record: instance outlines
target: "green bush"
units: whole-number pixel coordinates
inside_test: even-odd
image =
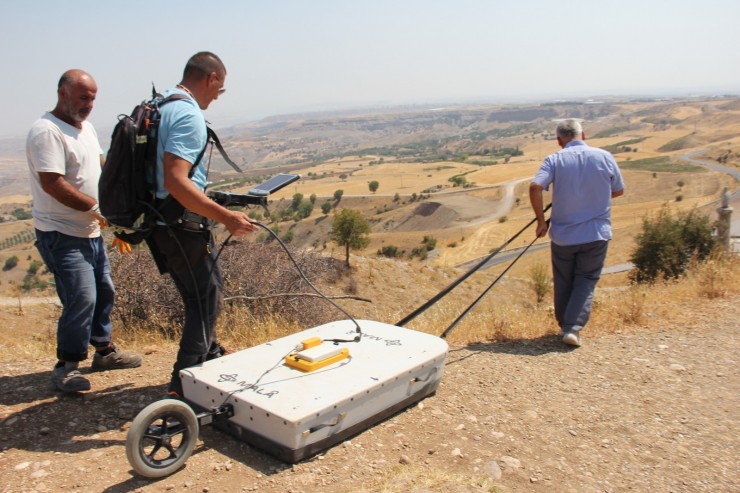
[[[21,208],[16,208],[10,213],[18,220],[25,220],[33,218],[31,212],[25,209]]]
[[[390,258],[394,258],[400,256],[402,252],[399,252],[398,247],[391,245],[387,245],[380,248],[377,253],[380,255]]]
[[[38,260],[32,260],[27,271],[29,275],[33,276],[37,273],[38,269],[44,264],[40,261]]]
[[[18,263],[18,257],[14,255],[6,259],[3,269],[4,271],[8,271],[16,267]]]
[[[421,260],[425,260],[428,256],[428,251],[425,247],[421,246],[417,246],[419,247],[414,247],[409,255],[409,258],[412,258],[417,257]]]
[[[430,251],[435,249],[436,248],[437,240],[433,236],[425,235],[423,238],[422,243],[427,251]]]
[[[650,283],[660,279],[666,280],[680,277],[685,273],[692,258],[702,261],[708,257],[716,246],[716,240],[712,235],[713,226],[708,218],[695,210],[680,213],[674,218],[666,206],[653,218],[648,217],[643,220],[643,230],[635,239],[637,245],[630,258],[635,268],[630,274],[630,280],[639,283]]]

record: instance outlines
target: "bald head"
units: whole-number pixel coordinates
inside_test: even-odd
[[[55,108],[52,112],[56,117],[67,123],[76,127],[81,128],[82,122],[86,120],[92,110],[94,101],[98,90],[96,82],[90,74],[78,69],[72,69],[65,72],[59,79],[57,92],[58,96],[57,104]]]
[[[84,71],[77,69],[70,69],[62,74],[58,82],[58,89],[64,86],[70,87],[77,84],[81,82],[90,81],[94,84],[95,82],[91,75]]]

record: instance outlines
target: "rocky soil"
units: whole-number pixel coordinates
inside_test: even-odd
[[[199,492],[353,492],[357,491],[422,492],[740,492],[740,375],[738,369],[740,298],[734,297],[712,301],[702,300],[686,307],[685,322],[657,321],[649,327],[591,337],[586,333],[583,348],[567,348],[555,336],[532,340],[450,348],[444,377],[437,394],[320,455],[291,466],[282,463],[214,428],[203,427],[195,452],[182,470],[162,480],[149,480],[135,475],[125,458],[125,435],[137,411],[161,397],[174,355],[174,347],[146,351],[146,364],[140,369],[89,374],[93,390],[81,396],[64,396],[50,389],[48,382],[52,361],[0,361],[0,492],[149,492],[172,491]]]

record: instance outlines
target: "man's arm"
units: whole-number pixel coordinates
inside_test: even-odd
[[[42,189],[59,202],[66,206],[79,211],[89,211],[98,204],[96,199],[81,192],[65,180],[63,175],[51,172],[40,172],[38,173]]]
[[[164,188],[185,208],[195,213],[224,224],[232,235],[239,236],[258,229],[248,219],[244,213],[230,210],[217,204],[206,196],[189,178],[189,172],[192,167],[191,163],[170,153],[165,152],[163,165],[164,169]]]
[[[534,212],[537,221],[536,236],[538,238],[545,236],[548,230],[549,226],[545,219],[544,215],[543,192],[543,188],[538,184],[534,183],[530,183],[529,192],[530,203]]]
[[[611,193],[611,198],[616,198],[622,196],[624,193],[624,189],[617,191]]]

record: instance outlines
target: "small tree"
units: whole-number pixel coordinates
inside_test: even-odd
[[[294,220],[297,221],[301,220],[301,219],[309,217],[313,209],[313,204],[310,202],[302,202],[298,207],[294,215]]]
[[[322,213],[326,215],[331,211],[332,207],[331,203],[329,202],[324,202],[321,206]]]
[[[341,199],[344,193],[342,189],[339,189],[334,192],[333,196],[335,200],[335,201],[339,202]]]
[[[316,194],[311,194],[309,198],[311,204],[315,204],[317,198]]]
[[[378,190],[379,186],[379,182],[374,180],[372,181],[370,181],[368,185],[370,192],[374,193]]]
[[[344,208],[333,217],[332,224],[331,238],[340,246],[345,246],[346,258],[345,263],[349,268],[350,249],[359,249],[368,246],[370,242],[369,234],[371,230],[368,222],[359,211],[351,209]]]

